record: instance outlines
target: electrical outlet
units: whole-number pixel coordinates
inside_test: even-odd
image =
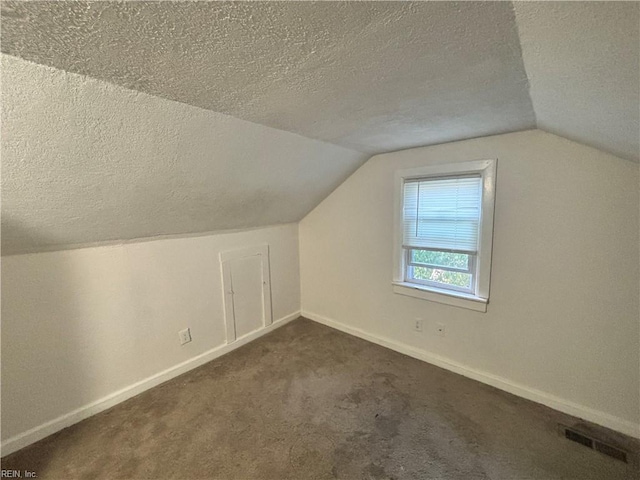
[[[414,324],[414,330],[418,332],[422,332],[423,330],[423,323],[422,319],[418,318],[416,318]]]
[[[443,324],[438,323],[437,325],[436,323],[436,332],[438,336],[440,336],[444,337],[445,335],[445,325]]]
[[[186,329],[180,331],[179,334],[180,341],[181,345],[183,345],[192,341],[190,330],[190,328],[186,328]]]

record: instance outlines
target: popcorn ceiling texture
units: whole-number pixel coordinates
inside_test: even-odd
[[[2,254],[38,251],[68,245],[131,239],[166,234],[175,234],[237,229],[298,221],[362,163],[366,155],[336,146],[183,104],[170,101],[2,54]]]
[[[19,2],[3,2],[2,51],[25,59],[97,78],[130,88],[362,151],[375,153],[531,128],[536,126],[512,8],[509,3],[461,2]]]
[[[2,55],[2,253],[22,253],[88,243],[245,228],[298,221],[363,162],[368,154],[532,128],[537,126],[638,162],[638,3],[557,4],[517,3],[489,2],[2,2],[1,45]]]
[[[530,92],[536,112],[538,127],[551,132],[638,162],[640,154],[640,2],[513,2],[521,39],[523,55],[531,86]]]

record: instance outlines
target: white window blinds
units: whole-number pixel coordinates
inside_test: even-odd
[[[403,227],[403,247],[408,248],[421,248],[473,254],[477,254],[479,229],[482,200],[482,179],[480,175],[469,175],[465,176],[416,179],[406,180],[404,186]]]

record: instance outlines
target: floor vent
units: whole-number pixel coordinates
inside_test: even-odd
[[[627,455],[625,451],[619,449],[603,443],[596,441],[594,447],[594,449],[604,454],[627,463]]]
[[[616,459],[627,463],[627,453],[620,449],[592,438],[584,434],[563,426],[562,427],[565,438],[580,444]]]

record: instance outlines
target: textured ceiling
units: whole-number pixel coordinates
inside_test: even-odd
[[[103,241],[242,228],[296,221],[317,204],[370,154],[538,127],[638,162],[639,158],[639,3],[600,2],[259,2],[2,2],[1,34],[2,71],[2,253],[18,253]]]
[[[530,80],[530,90],[539,128],[569,138],[638,162],[640,149],[640,2],[515,2],[514,6],[519,29],[525,66]]]
[[[202,109],[160,98],[2,54],[2,254],[23,253],[110,241],[117,241],[161,235],[205,232],[246,228],[298,221],[362,164],[367,155],[340,147]]]
[[[373,153],[531,128],[536,126],[511,3],[499,2],[128,2],[3,2],[2,51],[35,62],[109,81],[130,88],[362,151]]]

